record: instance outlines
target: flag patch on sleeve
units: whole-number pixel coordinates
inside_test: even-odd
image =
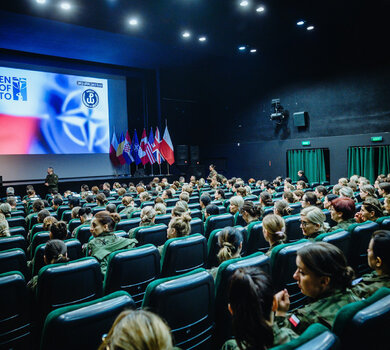
[[[295,327],[297,327],[299,325],[300,321],[296,315],[295,317],[294,313],[289,319],[290,323]]]

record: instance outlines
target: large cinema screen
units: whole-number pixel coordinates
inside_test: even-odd
[[[19,69],[0,67],[0,154],[74,154],[109,153],[109,112],[107,80],[89,77]]]

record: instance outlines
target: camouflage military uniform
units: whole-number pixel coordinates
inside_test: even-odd
[[[134,228],[130,229],[129,233],[129,237],[135,239],[135,231],[140,227],[146,227],[153,226],[156,224],[153,222],[148,223],[146,222],[140,222],[139,226]]]
[[[274,327],[288,327],[298,334],[302,334],[312,323],[320,323],[330,329],[331,328],[335,317],[340,308],[350,303],[361,300],[357,296],[353,294],[351,290],[347,289],[346,291],[342,291],[338,290],[331,294],[323,297],[308,304],[302,308],[295,311],[291,314],[287,314],[286,317],[276,316]]]
[[[272,252],[273,248],[281,244],[284,244],[285,242],[281,240],[280,240],[276,242],[271,245],[270,246],[269,250],[265,253],[268,257],[270,257]]]
[[[1,213],[0,214],[0,237],[10,236],[9,227],[8,221],[7,221],[5,216]]]
[[[381,287],[385,287],[390,288],[390,276],[385,274],[378,275],[376,271],[371,272],[373,273],[366,274],[362,276],[361,281],[352,288],[352,292],[360,298],[366,298],[370,296]]]
[[[131,217],[131,214],[135,211],[140,210],[133,206],[128,206],[126,207],[122,210],[121,210],[119,214],[126,214],[128,219],[132,218]]]
[[[356,222],[354,218],[350,218],[349,220],[343,221],[339,223],[335,226],[332,227],[330,231],[334,231],[338,229],[348,230],[348,227],[353,224],[356,224]]]
[[[274,342],[273,346],[275,346],[283,344],[288,342],[298,337],[298,336],[295,332],[288,328],[275,328],[274,326],[273,330],[274,336]],[[227,341],[226,341],[221,350],[239,350],[238,344],[237,343],[235,339],[231,339]]]
[[[105,232],[94,238],[88,242],[87,247],[87,251],[89,256],[93,256],[100,262],[101,266],[102,273],[105,274],[107,267],[108,260],[108,256],[113,252],[122,249],[129,249],[134,247],[138,242],[134,239],[130,239],[117,236],[113,233],[109,232]]]

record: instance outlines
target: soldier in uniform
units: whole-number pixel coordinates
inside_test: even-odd
[[[367,253],[368,265],[375,271],[364,275],[357,281],[358,283],[351,289],[359,298],[366,298],[372,295],[377,290],[382,287],[386,287],[390,288],[390,231],[384,230],[379,230],[374,232],[372,238],[369,243]]]
[[[279,328],[284,327],[288,327],[298,334],[302,334],[312,323],[319,323],[331,329],[334,320],[337,313],[344,305],[361,300],[351,290],[352,282],[354,274],[353,269],[347,265],[346,258],[340,249],[330,243],[322,242],[317,242],[305,246],[298,250],[296,259],[297,269],[294,276],[302,293],[310,298],[311,302],[302,308],[288,314],[290,303],[289,296],[287,290],[283,290],[276,294],[276,298],[278,302],[274,326]]]
[[[49,187],[48,188],[49,193],[58,192],[58,174],[57,176],[54,172],[54,169],[51,167],[50,166],[47,170],[47,174],[45,181],[45,186]]]

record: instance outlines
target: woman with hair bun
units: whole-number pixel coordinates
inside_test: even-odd
[[[232,316],[232,324],[234,339],[228,340],[223,346],[221,350],[232,350],[267,349],[290,341],[298,336],[295,332],[288,328],[281,328],[273,327],[274,319],[273,313],[277,308],[277,302],[275,297],[271,278],[259,268],[246,268],[236,270],[231,279],[228,295],[228,309]]]
[[[370,198],[365,199],[363,203],[359,212],[355,214],[355,218],[356,222],[361,223],[362,223],[368,220],[373,221],[375,222],[376,220],[384,215],[383,210],[381,204],[378,199],[372,197],[368,197]]]
[[[337,222],[337,225],[331,228],[331,232],[336,230],[339,229],[347,230],[350,225],[356,223],[354,217],[356,209],[355,204],[353,200],[349,198],[337,198],[332,200],[330,209],[331,213],[331,217],[333,221]]]
[[[270,215],[265,216],[262,223],[263,227],[263,231],[264,239],[270,244],[270,248],[266,253],[267,256],[270,256],[273,248],[281,244],[285,243],[287,237],[285,231],[285,224],[284,220],[281,216],[273,214],[268,214]]]
[[[287,201],[285,200],[279,200],[274,203],[274,214],[281,216],[286,216],[291,215],[292,211],[292,210],[289,206]]]
[[[347,265],[346,258],[340,249],[333,245],[325,242],[316,242],[306,245],[298,250],[296,260],[297,269],[293,276],[297,283],[302,293],[310,298],[310,303],[303,307],[294,311],[292,314],[287,314],[290,304],[289,295],[286,289],[276,294],[278,305],[276,316],[277,327],[289,327],[297,333],[302,334],[312,323],[320,323],[331,329],[333,322],[338,311],[344,306],[352,302],[361,300],[353,294],[351,290],[352,282],[354,275],[353,269]]]
[[[95,208],[105,208],[105,206],[108,201],[104,193],[99,193],[96,195],[96,199],[97,207]]]
[[[97,213],[91,223],[90,230],[93,237],[86,245],[88,255],[96,258],[100,262],[102,273],[105,274],[107,268],[108,256],[113,252],[122,249],[129,249],[134,247],[138,243],[136,239],[123,238],[118,236],[113,233],[116,223],[120,221],[120,217],[118,213],[110,213],[106,211],[102,211]]]
[[[264,213],[262,208],[259,204],[255,204],[251,201],[245,201],[240,211],[242,215],[242,217],[247,224],[248,225],[252,222],[260,220],[263,214]]]
[[[301,221],[300,227],[302,231],[304,238],[313,241],[318,236],[323,233],[328,232],[329,228],[328,224],[325,222],[326,218],[325,214],[318,207],[310,206],[309,207],[302,209],[300,213]]]
[[[157,214],[155,210],[152,206],[146,206],[141,210],[141,214],[140,216],[141,220],[139,224],[139,227],[155,226],[155,218]],[[135,230],[138,228],[132,228],[129,232],[129,237],[131,238],[135,238]]]

